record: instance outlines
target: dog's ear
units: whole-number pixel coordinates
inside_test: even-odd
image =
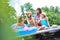
[[[29,13],[26,13],[26,15],[29,15]]]

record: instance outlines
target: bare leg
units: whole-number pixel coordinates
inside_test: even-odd
[[[39,30],[45,30],[47,28],[43,27],[40,27]]]

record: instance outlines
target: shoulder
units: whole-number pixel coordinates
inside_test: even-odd
[[[37,17],[37,15],[34,15],[34,17]]]
[[[34,19],[38,18],[37,17],[37,15],[34,15]]]
[[[47,15],[46,18],[47,19],[48,19]]]
[[[48,17],[44,18],[48,21]]]

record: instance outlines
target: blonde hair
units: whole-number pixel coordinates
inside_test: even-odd
[[[45,19],[46,15],[44,14],[40,14],[44,16]]]
[[[26,12],[26,16],[28,24],[30,24],[29,20],[28,19],[29,16],[27,15],[30,15],[30,20],[32,20],[31,23],[32,21],[35,26],[36,24],[34,18],[32,16],[32,12]]]
[[[17,23],[19,23],[23,21],[23,17],[21,16],[17,18]]]

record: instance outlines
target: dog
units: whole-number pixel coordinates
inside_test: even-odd
[[[28,23],[29,24],[35,26],[36,24],[34,18],[32,16],[32,12],[26,12],[26,19]]]

